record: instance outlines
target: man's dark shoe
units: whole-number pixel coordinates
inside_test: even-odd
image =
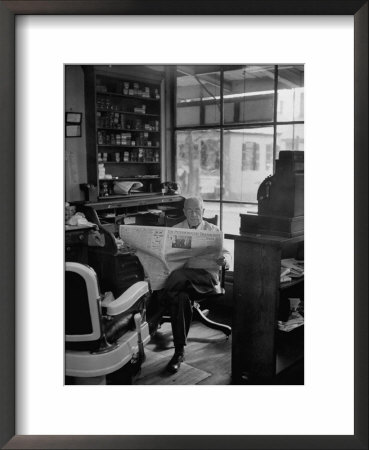
[[[184,360],[184,353],[175,353],[174,355],[168,364],[166,370],[171,373],[176,373],[179,369],[181,364]]]

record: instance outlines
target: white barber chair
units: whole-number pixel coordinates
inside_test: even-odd
[[[92,268],[83,264],[67,261],[65,279],[65,374],[71,382],[66,384],[106,384],[106,376],[120,369],[127,364],[139,366],[144,359],[144,345],[150,340],[149,329],[146,320],[146,303],[149,290],[147,281],[136,282],[115,300],[111,292],[101,295],[96,274]]]

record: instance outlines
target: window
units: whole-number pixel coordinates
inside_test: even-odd
[[[205,202],[205,216],[216,214],[220,217],[219,225],[226,234],[238,232],[240,223],[239,214],[257,210],[257,190],[263,180],[273,173],[274,166],[280,150],[304,150],[304,65],[278,65],[208,66],[177,66],[176,107],[176,180],[180,185],[184,196],[201,195]]]
[[[255,142],[247,142],[242,145],[242,171],[252,170],[254,171],[259,170],[259,145]]]
[[[204,200],[220,200],[220,135],[219,130],[213,129],[209,130],[197,130],[177,131],[176,135],[177,147],[176,159],[177,163],[176,180],[181,186],[181,191],[184,196],[201,195]]]

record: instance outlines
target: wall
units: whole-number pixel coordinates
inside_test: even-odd
[[[85,120],[84,85],[84,74],[81,66],[76,65],[72,66],[65,66],[65,112],[82,112],[82,137],[71,137],[65,138],[65,200],[69,202],[84,200],[84,195],[78,184],[87,182],[86,164],[86,143]]]

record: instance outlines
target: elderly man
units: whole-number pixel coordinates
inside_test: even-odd
[[[198,258],[191,260],[191,258],[185,266],[172,272],[169,276],[166,282],[163,295],[170,309],[172,330],[175,349],[174,355],[171,359],[167,366],[167,370],[173,373],[177,372],[184,359],[184,349],[192,318],[192,310],[193,300],[207,294],[219,292],[219,270],[209,271],[202,268]],[[203,219],[204,208],[202,199],[198,197],[190,197],[185,200],[184,205],[184,212],[186,219],[175,226],[177,228],[193,229],[211,231],[219,231],[219,228]],[[222,266],[229,267],[231,256],[227,250],[223,250],[223,256],[219,258],[215,261],[218,266]]]

